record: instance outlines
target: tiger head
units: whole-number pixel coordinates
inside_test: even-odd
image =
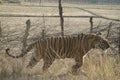
[[[105,50],[109,48],[110,46],[107,40],[106,40],[100,36],[98,35],[93,36],[95,37],[95,39],[93,43],[94,47],[95,48]]]

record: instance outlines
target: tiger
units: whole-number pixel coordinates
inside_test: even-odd
[[[71,36],[61,36],[53,37],[49,37],[42,39],[38,39],[40,40],[36,41],[28,46],[26,50],[28,52],[33,49],[34,49],[34,53],[33,56],[27,66],[27,68],[33,68],[42,58],[44,62],[43,68],[42,66],[43,71],[47,71],[50,66],[51,66],[55,59],[56,59],[73,58],[75,61],[75,65],[72,66],[72,73],[73,73],[77,72],[79,68],[83,65],[83,57],[92,49],[96,49],[94,48],[105,50],[109,48],[110,46],[107,40],[98,35],[90,34],[83,34],[82,32],[82,34]],[[26,54],[22,54],[18,56],[14,56],[10,54],[9,53],[9,49],[6,49],[6,53],[10,56],[14,58],[17,58],[22,57]]]

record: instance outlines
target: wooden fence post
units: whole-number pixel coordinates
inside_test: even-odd
[[[107,33],[106,38],[108,38],[110,34],[110,31],[112,26],[112,22],[109,23],[109,24]]]
[[[64,21],[63,14],[63,10],[61,2],[61,0],[58,0],[59,4],[59,11],[60,19],[61,31],[61,35],[64,36]]]
[[[2,31],[1,24],[1,20],[0,22],[0,38],[2,35]]]
[[[93,17],[90,17],[89,23],[90,21],[90,33],[94,32],[93,31]]]
[[[25,54],[26,52],[27,40],[28,35],[29,37],[29,31],[31,24],[30,20],[27,20],[26,23],[26,27],[25,34],[24,34],[22,43],[23,43],[22,49],[22,53]]]

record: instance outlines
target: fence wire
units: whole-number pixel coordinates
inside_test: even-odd
[[[13,41],[14,39],[20,41],[24,32],[26,24],[25,26],[25,24],[26,20],[30,19],[31,21],[30,36],[27,38],[29,38],[31,42],[32,37],[33,39],[33,40],[40,36],[41,33],[44,26],[45,26],[45,29],[46,35],[55,35],[59,36],[61,32],[60,22],[59,15],[58,4],[58,0],[25,0],[19,4],[14,4],[0,5],[1,6],[0,11],[0,18],[3,37],[9,37],[7,38],[11,40],[9,41]],[[93,16],[93,31],[96,32],[100,31],[104,33],[105,34],[109,23],[112,22],[113,22],[116,24],[120,24],[119,15],[118,16],[120,8],[118,4],[115,5],[111,2],[90,2],[87,0],[78,0],[80,1],[74,0],[62,0],[63,13],[64,19],[64,31],[65,35],[77,34],[82,33],[89,33],[90,29],[90,23],[89,21],[91,16]],[[116,35],[118,33],[115,29],[110,30],[115,33],[112,35]],[[113,28],[119,27],[118,25],[114,25]],[[44,16],[45,23],[43,20],[43,14]],[[14,15],[12,16],[10,18],[10,15]],[[6,16],[7,14],[9,16]],[[4,41],[4,39],[1,40]],[[11,11],[12,8],[12,13]],[[19,17],[22,16],[24,17]],[[3,16],[4,14],[5,16]]]

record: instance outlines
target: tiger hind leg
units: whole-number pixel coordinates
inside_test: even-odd
[[[44,64],[42,70],[43,68],[43,73],[44,73],[48,72],[48,68],[51,66],[54,61],[54,59],[52,60],[46,59],[45,61],[44,59]]]

